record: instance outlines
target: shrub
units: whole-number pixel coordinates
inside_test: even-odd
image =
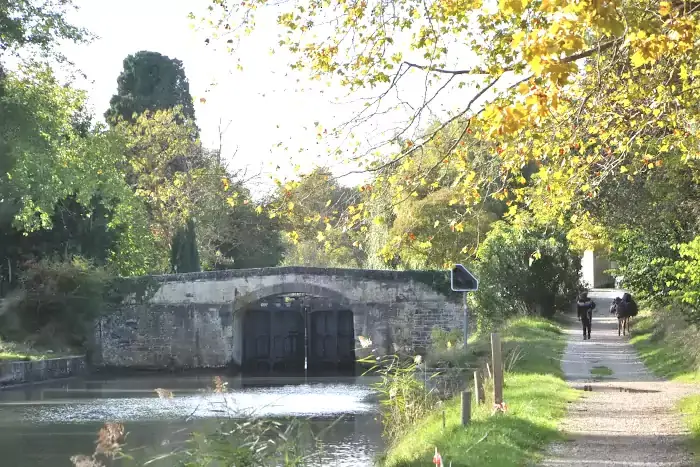
[[[424,418],[438,403],[437,394],[426,390],[425,383],[416,377],[422,365],[419,356],[414,359],[400,357],[396,355],[389,355],[378,358],[376,364],[368,371],[379,375],[379,381],[373,384],[373,388],[379,393],[384,435],[389,443],[393,442],[409,429]]]
[[[83,347],[92,329],[92,324],[102,308],[106,287],[112,276],[103,268],[95,267],[81,259],[77,258],[67,262],[45,260],[26,264],[19,278],[20,286],[4,303],[0,317],[0,327],[4,338],[16,341],[31,341],[41,346],[79,348]]]
[[[622,286],[633,291],[638,298],[644,300],[653,300],[661,302],[667,299],[670,291],[668,281],[674,276],[668,268],[673,265],[679,258],[678,251],[672,246],[676,239],[674,232],[661,226],[655,226],[651,229],[646,226],[642,229],[621,229],[614,234],[614,247],[611,252],[611,260],[617,263],[618,267],[611,271],[614,275],[623,277]]]
[[[497,222],[478,249],[476,270],[480,281],[480,289],[473,295],[479,328],[501,322],[510,317],[521,314],[536,314],[546,317],[552,317],[556,310],[567,309],[580,290],[579,272],[581,263],[579,256],[570,250],[565,234],[561,232],[545,233],[538,229],[529,230],[525,228]]]
[[[442,350],[445,349],[463,346],[463,330],[459,329],[455,329],[448,331],[442,329],[436,326],[431,330],[431,344],[434,349]]]
[[[669,278],[666,284],[670,289],[669,296],[679,304],[678,308],[683,312],[688,322],[696,324],[700,324],[700,236],[697,236],[690,242],[678,245],[677,249],[681,259],[670,265],[667,265],[664,269],[664,274]]]

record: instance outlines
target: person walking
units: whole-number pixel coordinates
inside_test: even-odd
[[[591,338],[591,333],[592,315],[593,311],[596,307],[596,304],[588,296],[588,292],[583,292],[578,296],[577,307],[577,313],[579,321],[581,321],[583,329],[583,336],[584,340]]]
[[[624,304],[627,321],[626,323],[627,327],[627,334],[631,336],[631,318],[638,315],[638,306],[636,302],[633,298],[630,293],[623,293],[622,301]]]

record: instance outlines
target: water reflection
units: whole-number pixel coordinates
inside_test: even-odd
[[[355,466],[369,466],[380,445],[381,428],[376,420],[376,408],[368,385],[371,380],[363,377],[341,378],[227,378],[229,392],[225,394],[203,393],[203,389],[212,386],[211,376],[150,376],[115,379],[75,380],[0,392],[0,450],[3,454],[1,465],[20,467],[50,466],[55,467],[70,466],[69,456],[80,453],[89,454],[93,451],[96,433],[104,422],[122,422],[128,430],[128,448],[140,448],[133,454],[140,459],[170,451],[173,444],[182,441],[193,431],[213,430],[217,425],[217,419],[231,414],[254,413],[268,417],[310,416],[309,427],[316,432],[331,426],[324,435],[325,449],[328,457],[322,465]],[[154,392],[155,387],[174,391],[174,399],[159,399]],[[333,424],[341,415],[343,420]]]

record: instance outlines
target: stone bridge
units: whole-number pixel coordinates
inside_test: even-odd
[[[354,364],[358,336],[369,337],[380,352],[392,352],[399,346],[418,349],[429,344],[432,329],[436,326],[446,330],[460,328],[462,322],[461,295],[450,291],[448,271],[398,271],[288,267],[150,276],[123,280],[124,287],[117,301],[96,323],[91,362],[97,366],[141,369],[214,368],[232,365],[248,367],[254,370],[303,369],[305,364],[318,369]]]

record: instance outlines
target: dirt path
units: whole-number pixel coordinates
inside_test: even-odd
[[[569,412],[560,428],[566,435],[567,441],[551,445],[542,467],[557,466],[585,467],[600,466],[688,467],[699,465],[685,449],[683,442],[687,432],[678,413],[672,408],[678,399],[697,390],[694,386],[661,381],[648,372],[626,337],[617,337],[617,320],[607,312],[612,298],[621,294],[614,291],[596,291],[589,294],[598,306],[593,320],[591,339],[584,342],[580,323],[574,320],[568,332],[569,338],[562,365],[567,379],[573,387],[586,390],[582,398],[569,406]],[[605,367],[613,371],[612,375],[604,377],[593,376],[590,371],[595,367]]]

